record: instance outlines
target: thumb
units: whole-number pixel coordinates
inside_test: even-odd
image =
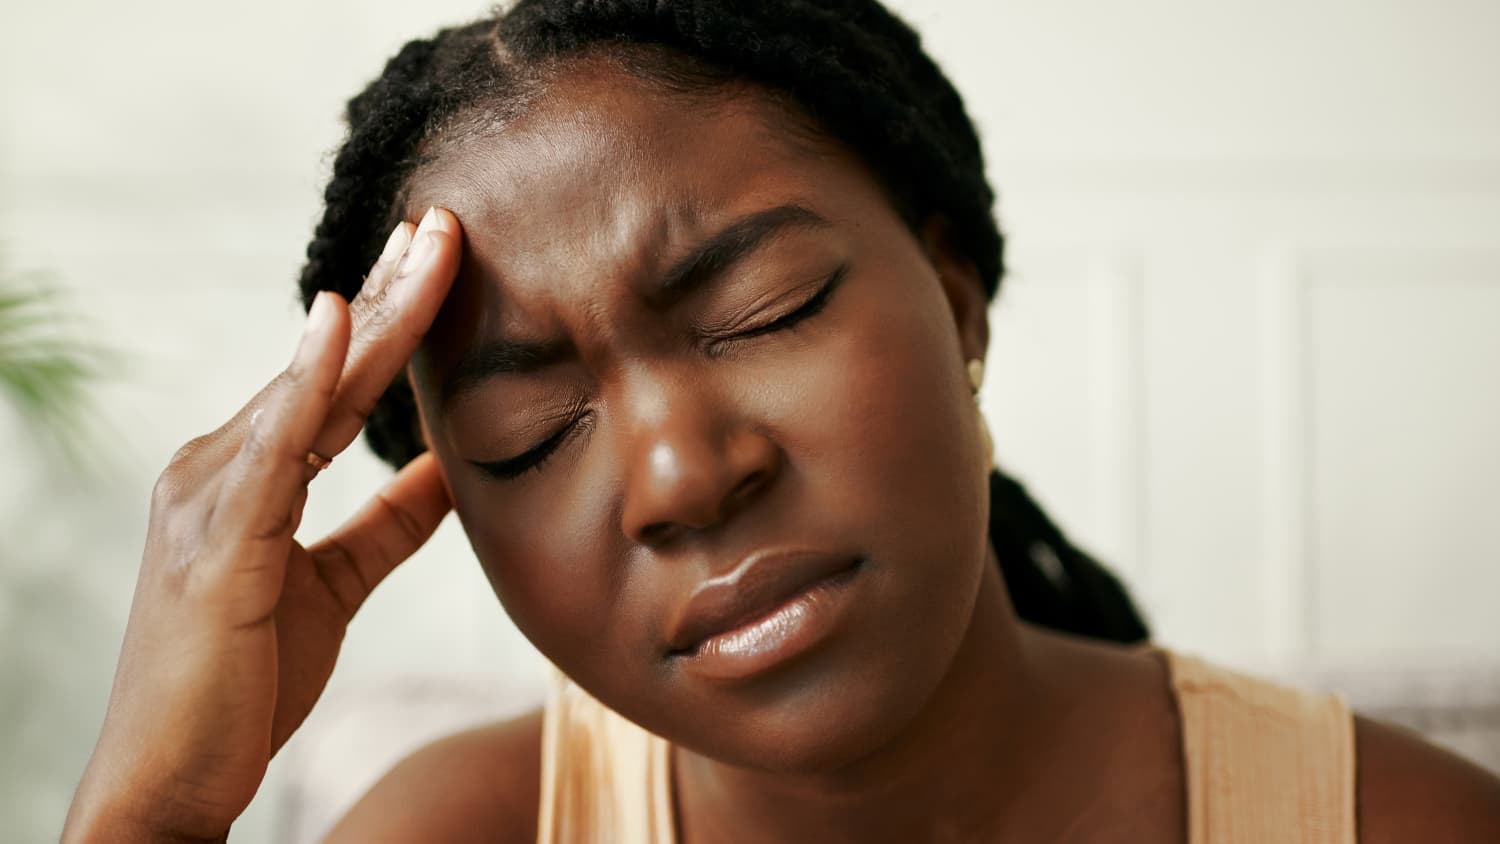
[[[327,537],[308,547],[307,552],[350,619],[379,583],[398,565],[407,559],[429,539],[452,507],[448,489],[437,460],[429,451],[420,455],[405,466],[353,516]]]

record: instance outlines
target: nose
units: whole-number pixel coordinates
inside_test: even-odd
[[[689,382],[673,388],[663,387],[654,390],[654,399],[641,400],[625,444],[626,474],[621,526],[628,537],[640,544],[657,547],[687,533],[706,530],[730,519],[762,494],[780,471],[782,456],[775,442],[706,390]]]

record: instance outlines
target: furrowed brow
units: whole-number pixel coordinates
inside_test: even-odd
[[[671,266],[646,294],[646,303],[653,308],[663,311],[721,276],[735,264],[744,259],[777,235],[789,229],[814,229],[825,228],[831,225],[826,219],[801,205],[787,204],[756,212],[733,223],[701,243],[690,253]]]
[[[445,377],[440,397],[444,406],[450,405],[463,395],[476,389],[484,382],[496,376],[511,374],[529,374],[568,358],[573,352],[570,342],[562,341],[531,342],[495,339],[484,341],[467,349]]]
[[[740,219],[708,238],[664,272],[645,294],[646,304],[653,309],[665,310],[722,276],[732,267],[780,234],[790,229],[822,229],[831,225],[826,219],[800,204],[785,204],[757,212]],[[567,340],[536,342],[498,338],[481,342],[465,350],[446,376],[441,387],[441,400],[445,408],[492,378],[504,375],[533,373],[570,357],[575,351]]]

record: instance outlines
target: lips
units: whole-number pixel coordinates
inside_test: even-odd
[[[669,637],[670,655],[691,657],[699,654],[705,643],[775,614],[797,599],[806,597],[857,568],[860,559],[851,555],[803,549],[776,549],[753,553],[728,572],[703,583],[678,615]]]

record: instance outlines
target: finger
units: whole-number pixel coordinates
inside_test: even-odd
[[[281,389],[287,373],[283,372],[267,384],[230,419],[216,430],[196,441],[192,459],[194,463],[209,466],[221,466],[229,461],[240,448],[251,423],[266,406],[271,396]],[[365,287],[384,285],[388,282],[411,240],[415,227],[403,220],[391,233],[381,253],[365,278]]]
[[[330,459],[353,442],[381,395],[407,363],[435,317],[458,271],[462,231],[452,213],[434,208],[424,216],[398,266],[392,272],[372,275],[350,305],[354,323],[350,350],[327,422],[318,436],[313,450]]]
[[[232,552],[225,559],[245,559],[252,546],[269,543],[274,551],[269,559],[283,558],[295,526],[297,506],[308,479],[307,454],[328,415],[345,360],[351,328],[348,307],[336,293],[324,291],[317,295],[294,360],[248,424],[242,444],[226,468],[210,521],[209,536]]]
[[[426,543],[453,505],[436,459],[429,452],[417,457],[399,471],[395,477],[358,512],[330,535],[307,549],[319,578],[326,584],[350,618],[384,577]]]

